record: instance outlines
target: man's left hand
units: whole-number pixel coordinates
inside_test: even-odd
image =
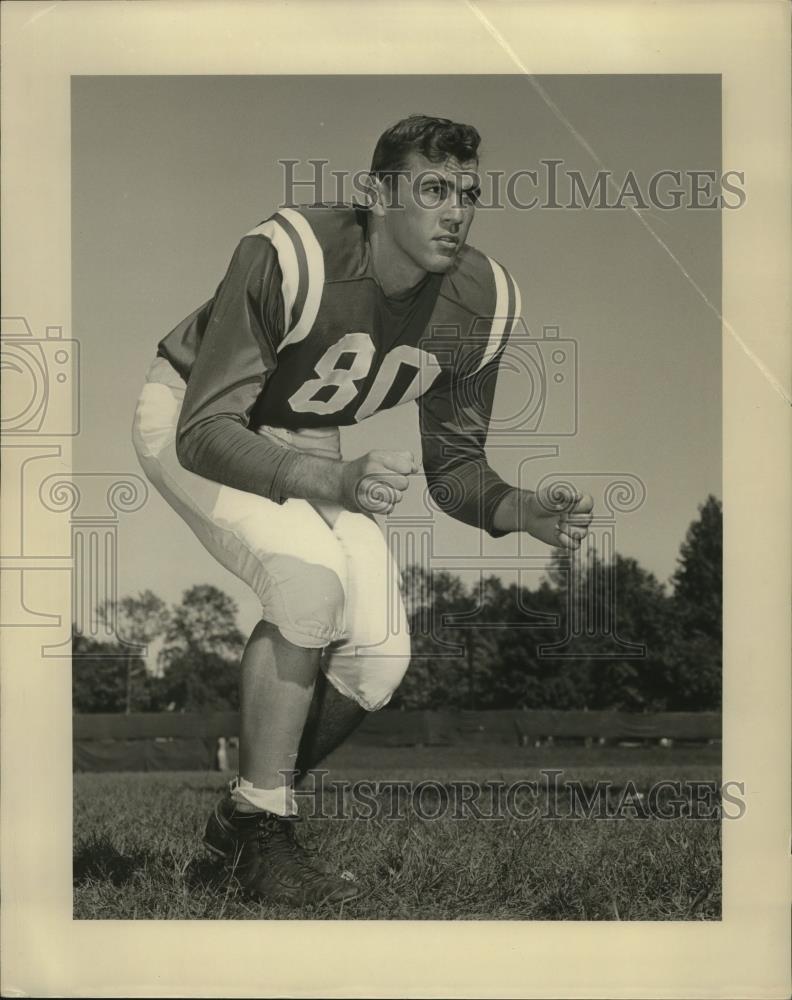
[[[577,550],[588,533],[594,504],[592,497],[565,483],[551,484],[538,492],[529,494],[523,502],[522,517],[523,529],[539,540],[552,546],[570,550]]]

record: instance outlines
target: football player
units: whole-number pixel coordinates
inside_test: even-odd
[[[209,817],[204,837],[209,848],[229,861],[245,889],[265,900],[298,903],[347,901],[358,892],[355,883],[336,876],[326,861],[308,853],[295,835],[294,782],[339,745],[366,715],[387,704],[409,665],[410,645],[398,574],[374,515],[392,512],[419,466],[407,450],[377,450],[349,460],[341,456],[339,428],[413,399],[419,407],[423,469],[433,501],[449,515],[495,536],[521,530],[550,545],[576,550],[589,530],[592,498],[565,489],[555,498],[513,488],[488,467],[484,449],[500,358],[520,311],[519,289],[505,267],[466,243],[476,206],[479,135],[474,127],[416,114],[383,133],[373,153],[366,206],[284,207],[241,239],[216,293],[161,341],[136,410],[134,441],[144,472],[214,556],[255,591],[263,610],[241,659],[240,771]]]

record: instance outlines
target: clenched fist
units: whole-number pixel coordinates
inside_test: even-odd
[[[593,500],[589,494],[581,494],[578,490],[566,483],[551,483],[539,491],[528,495],[523,504],[523,528],[534,537],[547,544],[566,549],[577,550],[588,533],[589,526],[592,520]]]
[[[375,450],[367,453],[356,460],[345,462],[342,476],[343,504],[347,509],[357,512],[384,514],[392,512],[396,504],[400,502],[409,484],[408,475],[417,472],[418,468],[412,453],[404,451]]]

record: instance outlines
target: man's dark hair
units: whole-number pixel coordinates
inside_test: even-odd
[[[461,162],[477,159],[481,137],[473,126],[453,122],[448,119],[416,114],[403,119],[385,131],[380,137],[373,153],[371,173],[378,178],[391,177],[404,170],[410,153],[419,153],[432,163],[440,163],[452,156]]]

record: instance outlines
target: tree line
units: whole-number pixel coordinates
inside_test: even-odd
[[[390,708],[515,708],[590,709],[634,711],[716,710],[721,706],[722,620],[722,504],[711,494],[701,506],[682,543],[669,590],[634,559],[617,554],[607,563],[592,555],[579,563],[579,572],[570,572],[569,563],[560,552],[553,555],[546,578],[534,590],[489,577],[470,587],[452,573],[407,566],[401,575],[412,639],[413,659],[403,683],[392,699]],[[200,584],[185,591],[179,604],[169,606],[150,590],[96,610],[109,626],[112,622],[125,644],[104,642],[73,633],[73,705],[76,712],[200,711],[238,709],[238,666],[245,639],[238,627],[236,602],[216,587]],[[139,650],[154,643],[160,648],[154,666],[147,666]]]

